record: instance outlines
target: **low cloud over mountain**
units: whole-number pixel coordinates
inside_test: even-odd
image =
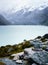
[[[24,9],[22,9],[18,11],[17,12],[11,13],[12,14],[4,15],[6,19],[4,19],[4,17],[0,15],[0,23],[2,25],[2,24],[13,24],[13,25],[48,25],[48,7],[45,8],[41,10],[40,9],[35,9],[35,10],[31,11],[28,10],[28,9],[25,10]],[[6,19],[8,19],[6,20]],[[9,20],[7,21],[7,20]],[[8,22],[9,21],[9,22]]]

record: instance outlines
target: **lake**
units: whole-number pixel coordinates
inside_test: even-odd
[[[48,26],[44,26],[34,25],[24,25],[26,26],[22,25],[9,25],[7,26],[0,26],[0,46],[10,45],[17,44],[21,42],[25,39],[28,40],[33,39],[38,36],[42,36],[47,33],[48,33]]]

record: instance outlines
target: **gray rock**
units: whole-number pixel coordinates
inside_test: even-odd
[[[29,62],[33,64],[33,63],[36,63],[37,65],[47,65],[48,62],[48,53],[46,51],[34,51],[36,53],[25,55],[25,57],[24,57],[26,60],[28,60]],[[32,50],[33,51],[33,50]],[[31,52],[32,53],[32,52]]]
[[[33,63],[32,65],[38,65],[34,63]]]

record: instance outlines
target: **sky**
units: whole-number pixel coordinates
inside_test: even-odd
[[[0,0],[0,11],[8,11],[14,9],[12,10],[17,10],[15,11],[22,9],[20,8],[25,8],[32,7],[33,9],[38,7],[46,5],[47,7],[48,5],[48,0]]]
[[[38,36],[42,36],[47,33],[48,33],[48,26],[25,26],[21,25],[23,26],[0,26],[0,46],[4,46],[9,44],[10,45],[17,44],[21,42],[25,39],[28,40],[33,39]]]

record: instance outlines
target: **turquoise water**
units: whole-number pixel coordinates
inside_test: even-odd
[[[37,25],[39,26],[31,25],[32,26],[26,25],[27,26],[21,25],[17,25],[15,26],[12,25],[8,26],[0,26],[0,46],[6,45],[11,44],[9,45],[17,44],[21,42],[25,39],[27,40],[31,39],[35,39],[34,38],[41,35],[42,36],[47,33],[48,33],[48,26],[41,26]]]

